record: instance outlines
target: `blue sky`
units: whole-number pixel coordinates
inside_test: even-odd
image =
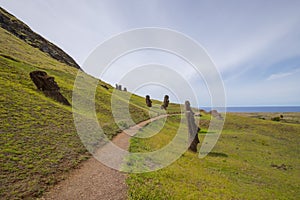
[[[203,46],[215,64],[223,79],[227,98],[227,105],[300,105],[300,1],[273,1],[227,1],[223,0],[213,1],[200,1],[192,0],[186,1],[166,0],[162,1],[154,0],[138,0],[132,1],[114,0],[66,1],[52,0],[47,1],[39,0],[0,0],[0,5],[29,25],[32,29],[59,46],[68,53],[81,65],[93,50],[104,41],[117,34],[134,28],[151,27],[158,27],[176,30],[192,38]],[[155,62],[164,63],[170,65],[181,62],[171,56],[164,56],[146,51],[120,60],[115,64],[116,72],[118,68],[128,69],[132,63],[139,64],[148,64],[152,58]],[[209,104],[207,93],[199,91],[199,96],[204,106]],[[117,75],[106,76],[105,80],[114,85],[117,80]],[[203,83],[191,80],[196,87],[201,88]],[[158,88],[153,96],[157,97],[163,93]],[[142,90],[136,92],[142,95],[146,92]]]

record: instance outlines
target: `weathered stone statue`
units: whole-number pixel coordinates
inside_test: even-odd
[[[127,92],[127,88],[125,86],[123,90],[123,91]]]
[[[194,152],[197,152],[197,147],[198,143],[200,143],[198,136],[198,131],[199,133],[200,129],[195,123],[194,114],[190,106],[190,102],[188,101],[185,102],[186,114],[186,118],[188,127],[189,141],[190,144],[189,149],[190,150]]]
[[[209,113],[214,117],[217,119],[223,119],[222,115],[220,113],[219,114],[217,110],[211,110]]]
[[[152,107],[152,102],[149,95],[146,95],[146,104],[148,107]]]
[[[164,97],[163,106],[162,104],[161,109],[165,109],[166,110],[169,104],[169,97],[170,96],[166,95]]]
[[[115,84],[115,87],[118,91],[119,87],[118,84]]]
[[[122,90],[122,85],[118,85],[118,88],[121,92]]]
[[[49,97],[57,101],[66,105],[71,105],[65,97],[60,93],[60,89],[56,82],[55,83],[54,77],[52,77],[48,76],[46,72],[42,71],[32,71],[34,72],[30,72],[30,77],[31,79],[39,90],[43,91],[44,94]]]

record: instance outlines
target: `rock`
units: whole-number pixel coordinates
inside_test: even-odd
[[[107,85],[101,84],[102,87],[108,90],[109,88]]]
[[[282,170],[288,170],[288,166],[284,164],[279,165],[273,164],[271,164],[271,167],[276,168]]]
[[[43,91],[44,94],[49,97],[57,101],[66,105],[71,105],[65,97],[60,93],[60,89],[57,83],[55,82],[54,77],[48,76],[46,72],[42,71],[32,71],[34,72],[30,72],[30,77],[31,79],[39,90]]]
[[[146,104],[148,107],[152,107],[152,102],[149,95],[146,95]]]

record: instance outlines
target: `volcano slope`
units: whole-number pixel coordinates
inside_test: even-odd
[[[86,149],[76,131],[73,118],[72,107],[63,105],[45,96],[42,91],[37,90],[29,76],[30,72],[36,70],[46,71],[49,76],[54,77],[60,88],[60,92],[71,102],[74,81],[79,70],[55,59],[48,54],[30,45],[6,30],[0,27],[0,108],[0,199],[18,199],[23,198],[28,199],[41,196],[48,189],[65,178],[71,170],[78,167],[79,163],[89,158],[90,154]],[[116,123],[111,111],[111,96],[115,88],[99,79],[95,97],[95,104],[97,121],[102,127],[107,138],[111,139],[123,130],[133,124],[126,118],[120,118]],[[127,103],[123,98],[129,98],[129,111],[134,123],[149,119],[149,109],[145,104],[145,99],[131,93],[120,91],[116,93],[117,98],[116,102],[120,108],[126,107]],[[171,103],[167,112],[178,112],[180,107]],[[153,109],[152,113],[158,115],[163,111]],[[87,138],[94,142],[95,148],[98,144],[91,138]],[[162,104],[158,101],[153,101],[153,104]]]

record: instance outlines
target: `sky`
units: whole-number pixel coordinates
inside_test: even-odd
[[[251,1],[241,0],[214,0],[210,1],[192,0],[185,1],[173,0],[100,0],[78,1],[66,0],[62,1],[56,0],[45,1],[41,0],[0,0],[0,6],[7,10],[31,27],[35,31],[60,47],[75,59],[78,64],[83,66],[91,53],[105,41],[121,33],[134,29],[148,27],[155,27],[177,31],[191,38],[203,47],[217,69],[224,85],[227,105],[232,106],[283,105],[300,105],[300,1],[255,0]],[[106,74],[100,78],[113,85],[136,67],[146,65],[150,68],[154,64],[161,66],[167,66],[178,74],[191,85],[200,105],[210,105],[212,91],[207,89],[205,77],[196,76],[191,65],[177,56],[167,52],[146,49],[122,56],[112,64]],[[157,84],[153,86],[128,88],[128,90],[144,96],[152,90],[151,97],[160,99],[167,91],[165,87],[161,87]],[[174,91],[186,90],[178,83]],[[83,67],[84,70],[93,75],[98,74],[94,71]],[[175,94],[171,94],[170,100],[179,101]],[[131,83],[124,81],[124,85],[132,85],[135,81],[131,79]],[[167,78],[169,82],[176,82],[177,79]],[[185,94],[178,94],[186,98]]]

